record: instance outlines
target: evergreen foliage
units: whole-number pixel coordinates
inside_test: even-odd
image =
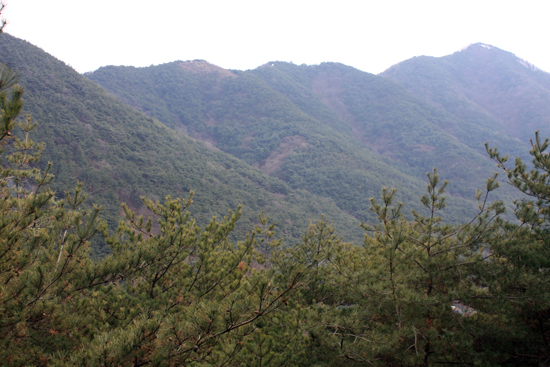
[[[323,63],[317,66],[295,65],[279,62],[257,68],[252,72],[310,114],[346,133],[348,140],[356,141],[385,157],[393,166],[413,177],[421,180],[426,172],[438,166],[441,174],[450,181],[448,189],[453,201],[452,211],[458,211],[462,204],[457,198],[471,200],[477,187],[483,185],[486,175],[494,169],[483,148],[483,143],[489,141],[493,144],[514,148],[519,145],[517,140],[497,134],[491,129],[482,130],[434,106],[419,99],[397,84],[386,78],[369,74],[341,64],[333,63]],[[469,207],[454,215],[456,221],[463,221],[475,214],[474,209],[476,203],[470,202]],[[375,196],[380,186],[393,186],[402,189],[395,180],[389,183],[383,182],[369,192],[369,196]],[[421,185],[412,197],[403,201],[410,205],[416,205],[416,197],[422,194]],[[510,190],[502,190],[496,196],[505,200]]]
[[[257,225],[237,243],[231,239],[244,210],[239,206],[219,221],[215,216],[204,225],[190,215],[193,193],[186,199],[153,200],[142,194],[143,209],[132,202],[121,205],[124,216],[114,233],[108,221],[99,218],[101,207],[85,205],[82,183],[62,198],[50,188],[55,185],[51,164],[37,165],[45,145],[32,142],[30,133],[39,129],[29,115],[22,119],[24,90],[13,70],[3,65],[0,71],[0,357],[4,365],[175,366],[331,366],[354,365],[405,366],[463,365],[550,366],[550,161],[550,140],[541,140],[538,131],[531,145],[532,167],[519,158],[511,168],[506,157],[487,145],[486,151],[508,177],[509,185],[526,196],[515,201],[515,222],[502,219],[505,208],[501,201],[491,202],[490,196],[498,186],[497,174],[486,180],[485,190],[476,193],[477,213],[468,223],[456,224],[444,219],[448,202],[445,193],[448,185],[434,168],[428,175],[427,191],[409,217],[404,215],[405,204],[396,202],[396,190],[383,187],[381,198],[369,200],[376,222],[361,224],[366,233],[362,247],[343,241],[325,218],[309,225],[296,245],[288,248],[275,235],[275,227],[262,212],[255,221]],[[125,115],[143,146],[153,149],[139,134],[161,138],[168,129],[100,95],[109,101],[106,105]],[[165,138],[192,156],[193,148],[203,154],[217,155],[181,138]],[[91,240],[100,233],[108,250],[101,259],[91,259]],[[248,175],[272,184],[292,198],[299,193],[254,171]],[[82,143],[74,152],[86,145],[76,133],[73,138]],[[130,148],[119,135],[122,149]]]
[[[516,158],[513,168],[507,165],[508,156],[501,156],[497,149],[487,147],[488,155],[493,158],[508,177],[509,183],[528,196],[515,202],[515,215],[518,222],[505,224],[490,243],[491,259],[480,279],[490,291],[487,296],[479,299],[479,308],[484,310],[491,318],[486,322],[487,328],[480,331],[476,346],[481,352],[479,358],[488,364],[544,366],[550,364],[550,249],[549,234],[550,172],[549,139],[541,140],[538,130],[531,144],[532,168],[528,168],[525,162]]]
[[[327,63],[316,66],[299,66],[278,62],[269,63],[256,69],[243,72],[225,70],[203,61],[176,62],[143,68],[107,66],[85,75],[116,95],[123,101],[175,129],[202,140],[261,169],[265,172],[280,179],[294,189],[304,189],[321,196],[331,198],[343,210],[362,220],[375,221],[367,201],[356,198],[375,196],[381,186],[399,187],[399,199],[418,209],[415,197],[421,195],[423,174],[435,166],[442,167],[444,176],[452,180],[452,208],[448,218],[457,222],[468,219],[474,212],[471,197],[493,167],[488,158],[458,141],[439,126],[458,122],[455,118],[414,97],[398,85],[384,78],[368,74],[343,65]]]
[[[502,223],[496,218],[505,210],[501,202],[488,205],[487,194],[498,186],[494,177],[487,181],[487,191],[483,197],[479,195],[479,213],[470,223],[459,225],[444,224],[438,214],[445,206],[444,193],[446,182],[440,184],[436,170],[429,174],[428,192],[421,200],[427,212],[426,217],[414,211],[414,220],[409,222],[403,216],[401,203],[392,206],[395,190],[382,189],[382,201],[371,200],[373,210],[379,218],[379,225],[363,225],[373,236],[366,236],[364,247],[349,247],[333,237],[328,241],[318,240],[315,244],[321,248],[319,259],[323,259],[322,277],[311,271],[303,301],[308,305],[312,314],[308,331],[313,355],[329,365],[352,363],[383,365],[403,365],[472,364],[472,337],[465,326],[477,322],[477,318],[464,318],[451,312],[451,304],[467,305],[476,295],[485,293],[474,280],[475,268],[488,257],[484,252],[486,242]]]
[[[512,185],[534,199],[517,200],[515,212],[517,222],[505,222],[500,216],[505,210],[502,202],[489,203],[487,195],[498,187],[495,175],[487,180],[485,193],[478,192],[478,215],[466,224],[457,225],[445,224],[438,214],[445,206],[444,194],[446,182],[440,183],[437,171],[429,174],[428,192],[421,200],[427,215],[413,212],[414,220],[408,221],[402,215],[403,204],[392,205],[395,190],[383,189],[381,201],[371,199],[372,208],[379,218],[379,225],[363,225],[373,235],[366,238],[364,247],[346,247],[336,238],[326,241],[316,240],[318,259],[323,259],[322,276],[306,278],[306,290],[300,294],[310,313],[305,322],[312,365],[343,365],[359,363],[377,365],[473,365],[546,366],[550,362],[548,346],[549,303],[548,178],[550,168],[547,150],[550,142],[541,140],[538,135],[532,144],[533,168],[528,170],[521,159],[517,159],[514,168],[507,168],[505,159],[494,149],[488,148],[489,154],[507,174]],[[311,247],[305,243],[293,251],[298,252]]]
[[[258,227],[243,241],[235,244],[227,239],[241,215],[241,208],[218,222],[215,218],[201,229],[187,210],[192,201],[167,198],[163,204],[143,198],[144,204],[157,219],[159,230],[153,230],[153,219],[146,220],[124,205],[125,221],[121,221],[116,235],[109,235],[107,222],[97,220],[98,206],[87,212],[80,209],[83,199],[81,185],[64,200],[56,200],[48,186],[54,176],[28,165],[37,161],[38,155],[32,153],[34,145],[27,135],[35,127],[29,116],[25,122],[15,122],[22,109],[23,87],[1,82],[0,100],[2,115],[0,138],[4,152],[11,150],[0,170],[1,199],[0,205],[0,345],[0,357],[5,365],[79,365],[108,366],[137,365],[225,365],[248,349],[255,348],[256,331],[260,322],[288,304],[284,297],[291,297],[297,288],[302,272],[294,271],[283,281],[275,282],[278,273],[263,266],[252,266],[265,262],[257,249],[255,234],[261,233],[273,251],[282,243],[271,239],[273,234],[265,216],[259,219],[265,230]],[[98,261],[90,260],[90,240],[99,229],[103,234],[112,253]],[[11,134],[18,127],[25,133],[24,141]],[[256,361],[254,354],[245,354],[244,360]],[[266,358],[260,347],[257,359]]]

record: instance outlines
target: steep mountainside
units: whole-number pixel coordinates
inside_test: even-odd
[[[204,224],[213,216],[226,216],[228,208],[234,209],[240,204],[245,205],[238,234],[251,230],[257,221],[257,216],[263,209],[279,226],[279,233],[291,239],[300,237],[310,220],[316,220],[324,213],[346,239],[360,241],[363,232],[358,228],[359,221],[339,209],[331,200],[313,195],[304,190],[294,190],[287,184],[258,170],[227,154],[211,149],[139,112],[121,102],[103,89],[35,46],[4,33],[0,37],[0,61],[16,69],[20,75],[21,84],[25,86],[25,111],[39,124],[33,136],[34,141],[45,141],[47,145],[42,161],[53,161],[54,187],[60,193],[75,186],[78,180],[83,182],[89,201],[103,205],[103,215],[114,228],[121,212],[120,202],[125,202],[145,215],[139,196],[144,196],[161,200],[167,195],[174,197],[187,197],[189,191],[193,189],[195,203],[190,210],[200,223]]]
[[[438,166],[444,178],[452,180],[450,188],[452,208],[447,214],[450,220],[464,220],[474,208],[470,200],[489,174],[494,171],[494,165],[486,158],[482,142],[477,150],[459,141],[443,127],[460,124],[457,118],[413,96],[395,82],[339,64],[328,63],[317,66],[299,66],[286,63],[274,62],[246,72],[224,70],[204,61],[172,62],[147,68],[107,66],[86,75],[126,102],[175,129],[190,135],[262,169],[266,173],[281,179],[294,188],[304,189],[335,200],[338,206],[362,220],[369,219],[367,197],[377,196],[382,186],[393,186],[401,191],[401,200],[417,208],[418,197],[424,189],[425,173]]]
[[[462,129],[462,122],[455,117],[413,96],[397,84],[383,78],[340,64],[326,63],[316,66],[300,66],[284,63],[271,63],[253,71],[274,88],[283,93],[296,104],[305,106],[307,101],[325,105],[333,114],[332,120],[336,121],[335,114],[343,131],[347,131],[349,138],[357,141],[390,159],[394,165],[400,165],[401,169],[419,178],[433,167],[438,167],[445,178],[450,180],[453,193],[467,198],[473,187],[479,187],[493,167],[492,163],[487,159],[483,142],[490,140],[492,144],[495,139],[488,131],[483,134],[485,139],[472,144],[472,136],[481,137],[480,129]],[[326,112],[320,119],[328,119]],[[312,114],[316,113],[311,107],[308,112]],[[457,135],[464,138],[458,140]]]
[[[526,143],[534,136],[534,130],[540,130],[543,136],[550,136],[550,74],[540,70],[512,54],[489,45],[479,43],[471,45],[463,50],[444,57],[416,57],[402,62],[391,67],[380,75],[391,79],[403,85],[407,90],[467,122],[496,131],[503,132]]]

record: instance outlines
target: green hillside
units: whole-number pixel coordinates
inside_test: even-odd
[[[286,182],[295,189],[306,189],[316,194],[334,199],[340,208],[363,220],[371,220],[368,201],[358,199],[376,196],[382,186],[393,186],[400,190],[400,199],[415,208],[420,194],[424,187],[425,173],[438,166],[443,177],[450,180],[453,209],[447,213],[447,219],[459,221],[467,217],[473,208],[472,199],[476,188],[483,187],[486,177],[494,171],[494,164],[481,152],[484,148],[481,142],[478,150],[461,143],[441,126],[459,123],[455,117],[415,97],[396,83],[340,64],[324,64],[317,66],[299,66],[287,63],[275,62],[244,72],[225,70],[200,60],[177,62],[144,68],[106,66],[86,75],[129,104],[175,129],[190,135],[239,158]]]
[[[47,144],[42,162],[53,161],[54,187],[60,196],[79,181],[83,182],[90,203],[102,204],[104,216],[113,228],[118,222],[121,212],[120,203],[125,202],[141,214],[146,214],[139,196],[162,200],[167,195],[186,198],[193,189],[195,204],[191,207],[194,217],[203,224],[214,216],[225,216],[228,209],[236,209],[239,204],[245,205],[237,235],[250,230],[257,221],[257,216],[263,209],[279,226],[278,233],[290,239],[299,238],[311,220],[316,220],[324,213],[347,240],[359,241],[362,237],[358,220],[342,212],[330,199],[320,198],[304,190],[294,190],[285,183],[217,150],[210,149],[203,144],[173,130],[126,105],[95,84],[35,46],[4,33],[0,37],[0,62],[15,67],[25,88],[25,112],[30,114],[39,125],[33,139]],[[96,251],[102,254],[103,248]]]
[[[448,130],[462,123],[458,119],[416,98],[398,85],[388,80],[341,64],[325,63],[318,66],[299,66],[283,63],[276,63],[253,70],[268,83],[302,106],[307,99],[326,105],[338,117],[343,130],[348,132],[348,138],[359,142],[391,160],[393,165],[399,165],[400,169],[420,178],[433,167],[438,167],[444,177],[451,181],[451,188],[454,194],[468,199],[472,189],[482,184],[493,165],[486,157],[482,140],[478,142],[476,149],[457,140]],[[292,81],[300,86],[293,88]],[[287,80],[284,84],[275,80]]]
[[[224,70],[204,61],[177,62],[146,68],[104,67],[86,77],[27,42],[0,33],[0,359],[5,366],[264,366],[550,366],[550,140],[537,135],[530,162],[510,162],[497,151],[476,146],[485,136],[503,152],[523,146],[511,134],[514,126],[500,123],[489,104],[477,107],[467,86],[459,97],[457,85],[441,83],[449,92],[441,105],[411,92],[394,81],[331,62],[312,66],[275,62],[244,72]],[[529,80],[517,74],[523,97],[534,93]],[[26,133],[32,131],[32,140],[46,143],[43,162],[35,163],[44,145],[35,146]],[[506,185],[498,191],[497,176],[484,179],[497,169]],[[77,197],[83,187],[90,197],[85,205]],[[76,185],[75,196],[57,200]],[[279,223],[276,233],[263,213]],[[507,221],[506,205],[517,199]],[[486,188],[473,201],[474,189]],[[154,220],[144,220],[150,211],[156,214]],[[464,116],[456,106],[464,101]],[[518,101],[515,112],[527,107]],[[506,89],[518,97],[517,88]]]
[[[380,75],[398,82],[415,95],[439,107],[461,119],[469,129],[476,125],[494,135],[494,139],[503,139],[503,133],[509,140],[506,144],[513,156],[520,155],[525,156],[526,144],[534,135],[534,130],[540,130],[543,137],[550,134],[550,74],[540,70],[510,53],[489,45],[477,43],[453,54],[439,58],[422,56],[407,60],[393,66]]]

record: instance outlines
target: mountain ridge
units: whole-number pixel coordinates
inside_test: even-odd
[[[330,199],[321,198],[303,190],[294,190],[280,180],[270,177],[227,154],[207,148],[203,144],[170,129],[156,120],[140,113],[115,98],[101,87],[85,78],[60,61],[29,43],[3,33],[0,37],[0,62],[15,68],[25,89],[24,113],[31,113],[38,125],[32,139],[47,143],[42,160],[54,162],[52,173],[56,176],[52,186],[60,195],[82,181],[90,202],[102,205],[104,217],[112,228],[116,227],[121,213],[120,202],[125,201],[140,214],[147,214],[139,197],[144,195],[154,200],[162,200],[166,195],[187,197],[190,190],[195,191],[195,203],[190,209],[200,225],[204,225],[214,216],[223,217],[229,208],[235,210],[239,204],[244,204],[243,215],[235,234],[242,236],[259,224],[257,217],[262,210],[280,225],[277,233],[291,241],[300,238],[310,221],[320,219],[323,213],[348,240],[360,241],[363,235],[358,220],[339,210]],[[95,255],[104,254],[107,248],[99,246]]]
[[[237,157],[288,183],[291,187],[311,190],[318,195],[333,198],[341,208],[363,220],[368,219],[368,205],[358,205],[356,197],[377,196],[381,186],[396,186],[416,210],[413,198],[421,195],[425,173],[439,165],[444,176],[451,179],[450,194],[464,213],[475,207],[470,200],[475,194],[475,187],[483,187],[487,172],[495,167],[482,151],[482,142],[478,150],[474,150],[460,142],[439,127],[438,117],[457,122],[455,117],[437,109],[407,92],[402,86],[385,78],[362,72],[342,64],[326,63],[315,66],[296,65],[282,62],[271,62],[253,70],[234,72],[235,78],[223,78],[186,73],[175,62],[145,68],[105,67],[86,75],[123,100],[131,99],[139,108],[175,129],[208,141],[221,150]],[[316,76],[321,71],[344,74],[345,88],[335,87],[334,82],[327,88]],[[377,178],[370,172],[376,166]],[[476,181],[472,184],[472,170]],[[324,89],[329,94],[319,95]]]
[[[523,142],[525,147],[530,138],[534,136],[533,131],[539,129],[543,135],[550,135],[549,123],[550,109],[547,103],[550,99],[550,74],[535,67],[511,53],[487,44],[476,43],[450,55],[439,57],[416,57],[397,64],[380,74],[399,83],[416,96],[436,105],[461,119],[498,131]]]
[[[480,117],[479,121],[464,119],[445,105],[438,106],[386,75],[372,75],[339,63],[326,63],[310,66],[273,61],[249,71],[225,70],[204,60],[180,61],[144,68],[107,66],[83,76],[102,85],[104,89],[92,84],[65,64],[31,45],[5,34],[0,37],[0,44],[7,52],[0,56],[0,61],[18,67],[27,90],[27,109],[40,123],[38,140],[45,140],[49,147],[44,158],[56,162],[56,188],[60,193],[81,180],[92,199],[103,205],[111,227],[115,227],[119,213],[118,202],[125,201],[139,212],[143,193],[157,200],[168,194],[183,196],[190,190],[195,190],[197,217],[202,222],[244,202],[243,228],[257,224],[256,215],[263,210],[281,224],[281,235],[291,240],[300,236],[308,221],[325,213],[347,240],[361,243],[362,232],[356,227],[360,221],[373,221],[368,198],[378,196],[382,187],[397,187],[399,198],[409,209],[422,210],[418,199],[425,188],[425,173],[439,166],[442,177],[451,181],[445,220],[458,223],[475,213],[475,189],[483,187],[485,178],[495,170],[494,164],[485,156],[482,139],[511,152],[524,151],[525,143],[498,129],[490,129],[488,114],[469,105]],[[438,84],[455,92],[452,76],[445,68],[450,61],[433,58],[422,71],[438,70],[444,77]],[[495,197],[510,201],[514,198],[505,186]],[[394,69],[411,69],[410,61]]]

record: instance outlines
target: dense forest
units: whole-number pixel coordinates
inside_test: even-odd
[[[428,100],[438,92],[411,92],[386,76],[373,76],[336,63],[312,67],[273,62],[248,72],[226,71],[202,61],[172,63],[146,69],[105,67],[87,76],[107,91],[34,46],[5,34],[0,34],[0,80],[0,356],[4,365],[175,366],[329,366],[355,365],[410,366],[460,365],[550,366],[550,142],[534,132],[530,142],[512,138],[505,128],[495,130],[484,147],[468,137],[467,132],[483,139],[497,114],[473,112],[473,101],[459,114],[452,106],[457,100],[435,106]],[[512,163],[498,149],[520,156]]]
[[[21,85],[25,87],[25,113],[30,113],[35,121],[39,122],[35,132],[48,147],[43,153],[43,162],[53,162],[51,173],[57,177],[51,187],[61,196],[79,182],[85,183],[84,189],[91,202],[102,206],[102,216],[114,230],[121,216],[120,202],[125,202],[131,208],[141,213],[147,211],[139,198],[144,195],[155,201],[168,195],[185,197],[194,190],[194,201],[201,203],[192,210],[200,225],[205,225],[214,215],[221,219],[229,210],[243,204],[243,215],[236,232],[243,235],[257,223],[258,212],[269,210],[270,216],[278,223],[280,234],[289,241],[298,240],[311,220],[319,220],[323,214],[341,232],[346,231],[347,241],[362,240],[362,235],[358,228],[360,221],[342,210],[328,197],[321,197],[306,190],[294,189],[279,179],[272,177],[232,156],[209,148],[186,135],[180,134],[157,121],[129,107],[61,62],[38,48],[7,34],[0,36],[0,61],[17,71]],[[109,250],[99,242],[94,248],[94,255],[101,256]]]
[[[361,220],[373,220],[367,200],[356,199],[376,195],[382,186],[397,186],[399,199],[413,206],[417,205],[415,198],[421,195],[426,173],[436,166],[450,183],[449,190],[454,207],[446,212],[447,220],[461,221],[473,214],[475,192],[494,169],[484,150],[483,143],[509,147],[511,154],[527,151],[527,144],[502,133],[473,124],[467,125],[447,112],[430,105],[408,92],[401,86],[384,77],[372,75],[340,64],[326,63],[316,66],[295,65],[278,62],[269,63],[254,70],[242,72],[224,70],[204,61],[177,62],[144,68],[108,66],[86,75],[127,103],[170,127],[183,132],[259,168],[296,189],[304,189],[321,196],[333,199],[339,207]],[[513,195],[505,188],[495,195],[503,199]],[[448,132],[450,126],[461,126]]]

